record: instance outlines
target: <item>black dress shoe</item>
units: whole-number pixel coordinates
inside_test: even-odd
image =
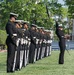
[[[14,71],[7,71],[7,73],[14,73]]]
[[[65,64],[63,63],[58,63],[61,64]]]
[[[19,69],[17,68],[14,69],[17,71],[19,71]]]

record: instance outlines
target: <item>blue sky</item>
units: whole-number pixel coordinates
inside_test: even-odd
[[[62,0],[58,0],[59,3],[64,4],[64,1]]]
[[[58,3],[64,4],[64,1],[62,0],[58,0]],[[49,0],[49,1],[50,1],[51,0]]]

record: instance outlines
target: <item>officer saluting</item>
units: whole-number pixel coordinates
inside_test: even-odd
[[[59,64],[64,64],[64,58],[65,46],[65,38],[62,26],[62,24],[57,25],[59,24],[56,22],[56,33],[59,39],[59,45],[60,49],[59,60]]]
[[[13,69],[14,58],[16,46],[16,39],[17,33],[16,35],[17,31],[17,30],[14,23],[15,20],[18,16],[18,14],[12,13],[10,13],[10,18],[7,23],[6,26],[6,31],[7,35],[8,35],[6,40],[7,48],[7,73],[12,72],[14,72]]]

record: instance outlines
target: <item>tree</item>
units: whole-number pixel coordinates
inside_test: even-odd
[[[31,24],[34,23],[38,25],[39,26],[44,26],[46,28],[53,28],[54,27],[54,23],[52,18],[51,17],[55,15],[59,15],[60,16],[61,15],[62,17],[62,12],[61,8],[62,10],[62,5],[57,3],[57,1],[58,0],[54,1],[56,0],[52,0],[51,2],[48,0],[43,0],[45,1],[41,0],[37,1],[38,0],[11,0],[13,1],[8,1],[5,3],[1,3],[1,7],[3,8],[1,11],[0,16],[1,14],[1,19],[0,17],[1,21],[0,25],[1,29],[4,29],[7,21],[8,21],[10,11],[11,12],[13,12],[19,14],[18,20],[19,19],[21,19],[29,21]],[[48,11],[48,15],[47,13]]]
[[[68,10],[69,14],[68,16],[71,18],[73,18],[74,16],[73,17],[74,9],[74,0],[64,0],[66,5],[68,6]]]
[[[74,19],[74,14],[73,16],[74,12],[74,0],[64,0],[65,2],[65,4],[68,8],[68,17],[69,21],[68,19],[69,29],[70,33],[72,33],[73,23],[72,19]]]

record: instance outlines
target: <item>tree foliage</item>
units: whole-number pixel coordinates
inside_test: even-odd
[[[63,17],[65,15],[61,13],[63,13],[62,10],[62,5],[58,3],[57,4],[57,0],[53,0],[49,1],[50,0],[43,0],[45,1],[41,0],[37,3],[36,4],[37,0],[11,0],[13,1],[9,1],[1,3],[0,6],[2,9],[0,11],[0,29],[4,29],[7,21],[8,21],[9,17],[9,13],[12,12],[19,14],[18,20],[19,19],[21,19],[29,21],[30,23],[34,23],[38,25],[39,26],[44,26],[45,28],[49,28],[49,29],[54,27],[53,19],[51,17],[55,15],[59,15],[59,17]],[[47,10],[48,10],[49,16],[48,18]],[[48,9],[46,9],[46,4],[47,6]]]
[[[73,16],[74,10],[74,0],[64,0],[66,5],[68,6],[69,17],[72,18],[74,18],[74,14]]]

